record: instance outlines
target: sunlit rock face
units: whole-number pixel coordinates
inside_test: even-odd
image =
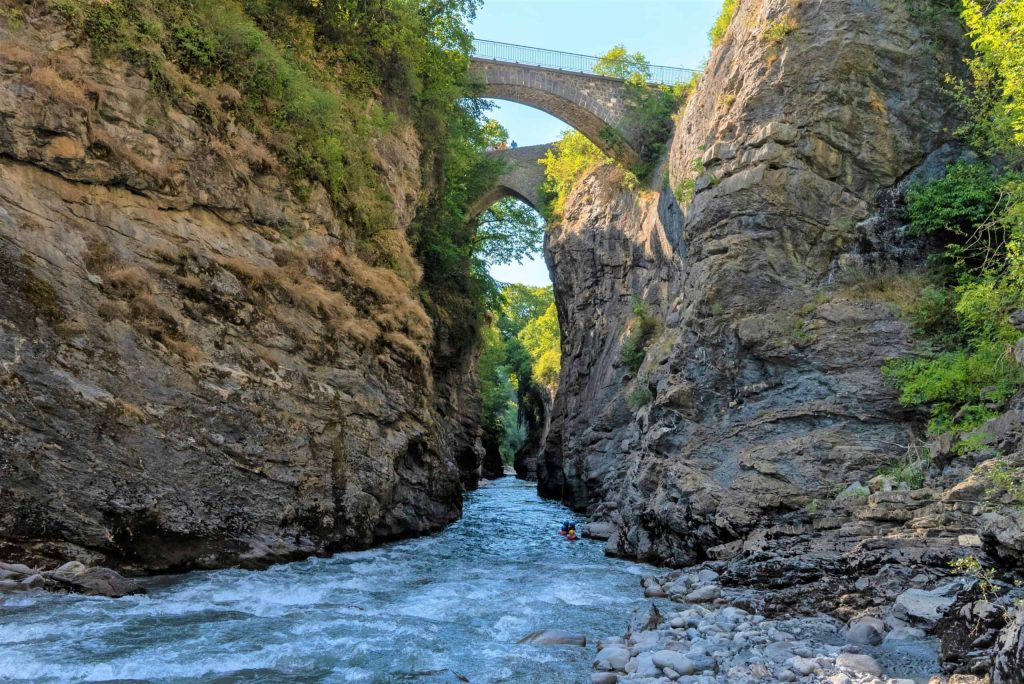
[[[378,144],[379,169],[395,208],[395,225],[382,227],[397,266],[379,269],[362,260],[350,231],[320,189],[306,201],[295,197],[275,156],[245,129],[231,124],[227,133],[207,125],[200,110],[183,110],[156,99],[139,69],[112,59],[99,66],[85,48],[75,48],[52,16],[27,10],[22,28],[0,35],[0,557],[49,563],[63,558],[142,571],[230,565],[256,565],[435,530],[458,517],[464,486],[474,486],[480,468],[479,409],[472,349],[438,349],[433,326],[417,295],[420,275],[405,236],[421,194],[420,144],[410,123],[401,121]],[[210,93],[195,88],[230,123],[232,93]]]
[[[562,377],[545,454],[537,467],[541,491],[617,524],[608,552],[678,564],[687,563],[816,498],[832,500],[836,484],[871,478],[879,465],[896,459],[916,435],[880,372],[882,362],[909,349],[909,330],[886,294],[863,284],[882,272],[900,273],[919,262],[917,253],[901,240],[891,206],[901,182],[933,173],[958,152],[948,144],[953,107],[943,89],[943,74],[955,70],[960,45],[957,26],[930,20],[897,0],[789,2],[743,2],[677,124],[664,177],[653,179],[660,191],[629,191],[615,169],[599,169],[578,186],[546,244],[564,333]],[[660,327],[637,374],[632,374],[619,357],[636,297]]]

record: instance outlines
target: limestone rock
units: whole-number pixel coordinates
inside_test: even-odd
[[[956,600],[956,591],[962,586],[958,583],[952,583],[932,590],[910,589],[901,594],[897,598],[893,608],[893,614],[898,618],[928,625],[937,622],[947,610]]]

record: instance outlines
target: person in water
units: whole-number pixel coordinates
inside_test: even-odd
[[[560,535],[567,536],[570,531],[575,535],[575,523],[571,521],[566,521],[568,522],[564,522],[559,533]]]
[[[566,536],[567,540],[570,541],[575,541],[579,538],[576,535],[575,528],[570,528]]]

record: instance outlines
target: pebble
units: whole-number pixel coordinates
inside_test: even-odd
[[[842,653],[836,659],[836,665],[841,668],[856,672],[870,674],[876,676],[882,675],[882,668],[872,656],[864,654]]]

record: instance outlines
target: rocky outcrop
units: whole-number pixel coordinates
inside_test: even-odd
[[[17,564],[0,563],[0,594],[38,589],[61,593],[69,592],[117,598],[138,594],[145,594],[146,590],[137,582],[107,568],[95,567],[87,567],[78,561],[70,561],[53,570],[48,571]]]
[[[307,199],[296,197],[278,160],[232,113],[238,93],[191,84],[192,100],[172,105],[156,97],[139,68],[112,60],[99,64],[42,10],[27,10],[24,25],[0,35],[0,415],[0,557],[36,562],[71,559],[138,572],[232,565],[254,566],[436,530],[459,516],[463,488],[479,476],[478,406],[473,349],[435,349],[433,327],[418,298],[419,269],[404,236],[421,193],[420,148],[411,124],[400,120],[377,143],[378,169],[392,197],[396,220],[377,235],[391,252],[391,268],[373,266],[321,189]],[[222,126],[208,124],[213,110]]]
[[[902,180],[931,173],[956,153],[947,144],[951,104],[942,90],[943,73],[955,69],[959,32],[893,0],[864,3],[759,1],[743,3],[679,120],[670,153],[669,182],[684,207],[681,211],[669,192],[634,192],[620,188],[613,169],[603,167],[579,184],[547,243],[563,335],[563,372],[545,455],[538,467],[540,491],[616,525],[609,552],[682,566],[705,557],[711,548],[741,540],[787,511],[834,497],[838,488],[872,478],[879,466],[906,458],[906,447],[918,438],[913,417],[902,410],[880,374],[882,362],[909,349],[909,331],[890,295],[914,260],[915,250],[895,243],[899,225],[888,218]],[[633,315],[633,297],[643,302],[660,329],[635,375],[622,363],[620,351]]]

